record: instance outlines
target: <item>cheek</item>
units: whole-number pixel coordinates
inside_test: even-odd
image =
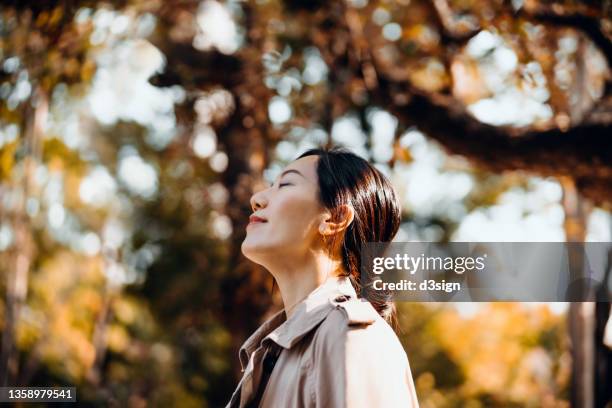
[[[274,228],[282,229],[287,234],[296,238],[301,237],[306,237],[312,228],[316,218],[316,203],[308,197],[304,197],[299,195],[288,196],[283,200],[278,203],[278,210],[275,214],[274,224]]]
[[[268,252],[276,250],[286,250],[290,248],[296,249],[308,247],[312,239],[313,229],[316,229],[317,203],[301,194],[287,194],[271,203],[267,210],[269,222],[248,227],[247,234],[242,247],[244,251],[253,253],[258,252]]]

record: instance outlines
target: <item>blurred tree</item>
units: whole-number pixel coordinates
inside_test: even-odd
[[[184,404],[222,406],[233,387],[228,374],[239,375],[237,348],[274,303],[269,294],[272,278],[240,254],[251,194],[261,186],[261,176],[274,163],[280,142],[291,141],[299,150],[316,143],[343,144],[338,123],[347,118],[357,123],[354,139],[371,159],[391,167],[411,161],[414,152],[400,141],[406,130],[418,128],[453,152],[470,158],[479,187],[465,199],[468,208],[492,204],[504,190],[524,182],[522,178],[492,176],[486,173],[520,169],[544,176],[565,176],[591,204],[611,209],[612,151],[607,140],[612,119],[610,2],[446,0],[308,2],[304,1],[109,1],[9,1],[2,4],[0,94],[3,138],[0,144],[1,213],[16,235],[10,250],[1,253],[7,296],[4,304],[2,368],[11,382],[79,384],[87,401],[138,405],[148,398],[160,403],[181,399]],[[170,136],[160,142],[163,125],[157,111],[143,119],[119,113],[105,124],[84,115],[82,133],[90,135],[86,147],[69,144],[67,128],[35,131],[48,99],[50,115],[67,122],[66,112],[93,92],[97,73],[112,77],[103,87],[119,89],[120,98],[104,100],[103,105],[137,111],[129,102],[132,72],[147,80],[154,72],[152,100],[174,93]],[[414,332],[431,325],[427,358],[414,361],[423,391],[437,384],[447,390],[446,399],[432,390],[432,403],[438,406],[472,400],[510,405],[512,396],[495,397],[493,389],[468,389],[478,378],[461,352],[470,344],[451,345],[436,322],[449,323],[444,311],[426,321],[413,320]],[[360,136],[372,133],[372,108],[390,113],[398,122],[390,138],[391,154],[374,155],[377,139]],[[51,232],[62,216],[74,223],[75,242],[100,242],[89,264],[78,245]],[[122,175],[137,168],[156,176],[154,193],[131,188]],[[84,200],[80,191],[87,182],[109,186],[113,199]],[[457,220],[441,218],[426,221],[442,230],[441,240],[449,239]],[[45,198],[55,179],[62,186],[60,202]],[[563,398],[564,378],[555,382],[551,405]],[[529,381],[516,381],[518,394],[529,400]],[[47,170],[49,182],[23,182]],[[127,236],[115,246],[110,230]],[[514,351],[508,364],[518,364],[520,352]],[[57,283],[74,275],[74,284]],[[121,55],[112,61],[105,49]],[[57,362],[72,354],[62,369]],[[81,273],[67,271],[78,264]]]

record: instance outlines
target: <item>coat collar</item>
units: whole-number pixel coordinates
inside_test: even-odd
[[[348,277],[342,276],[331,276],[325,282],[315,289],[295,307],[295,311],[287,321],[284,308],[277,312],[262,324],[243,344],[240,348],[239,357],[243,372],[248,363],[251,353],[266,341],[271,341],[288,350],[319,324],[335,307],[331,300],[340,295],[346,295],[356,299],[356,293]]]

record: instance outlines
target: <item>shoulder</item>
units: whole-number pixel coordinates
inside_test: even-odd
[[[340,301],[340,298],[331,298],[333,308],[316,332],[314,339],[315,352],[322,358],[329,357],[330,353],[336,358],[340,357],[366,359],[370,357],[386,360],[385,356],[396,359],[406,359],[406,354],[397,336],[389,324],[379,315],[370,302],[360,299],[352,298]]]
[[[330,312],[315,334],[312,361],[311,377],[315,396],[322,399],[321,406],[340,406],[363,407],[377,406],[394,407],[419,407],[407,355],[394,331],[383,318],[376,313],[374,321],[368,324],[353,324],[350,315],[350,307],[339,306]],[[329,398],[334,399],[334,403],[330,403]]]

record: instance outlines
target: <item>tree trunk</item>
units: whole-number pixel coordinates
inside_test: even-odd
[[[17,181],[14,191],[18,191],[19,200],[11,216],[15,239],[8,264],[6,288],[5,319],[0,357],[0,382],[1,386],[11,385],[15,383],[18,371],[18,354],[15,349],[16,328],[22,306],[27,296],[28,280],[28,275],[34,252],[34,245],[27,214],[26,208],[37,163],[40,162],[42,137],[44,126],[47,119],[48,107],[48,98],[44,90],[38,86],[33,109],[29,106],[25,116],[24,135],[23,144],[26,154],[21,164],[21,177],[17,176]]]
[[[595,302],[570,302],[568,317],[569,332],[571,344],[572,362],[571,407],[580,408],[592,408],[594,403],[594,375],[595,369],[594,360],[595,352],[594,348],[595,340]],[[586,235],[586,218],[588,214],[588,203],[580,198],[574,180],[569,177],[559,177],[563,190],[563,203],[565,214],[564,226],[566,234],[566,242],[577,243],[568,248],[568,259],[570,263],[570,276],[572,281],[582,278],[584,274],[584,248],[577,244],[584,243]]]
[[[606,338],[606,329],[612,332],[611,309],[611,302],[597,302],[595,313],[596,324],[595,333],[595,350],[596,354],[595,365],[595,376],[596,380],[595,387],[595,404],[596,408],[602,408],[612,401],[612,342]],[[602,293],[601,295],[607,294],[609,286],[610,276],[612,273],[612,247],[608,249],[608,257],[603,281],[599,289]]]

